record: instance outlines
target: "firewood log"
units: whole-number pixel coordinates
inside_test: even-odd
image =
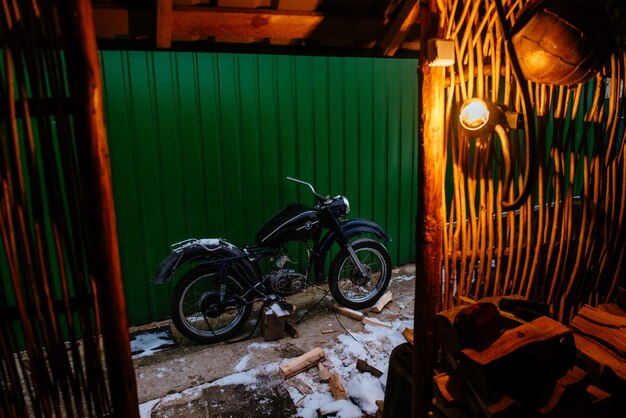
[[[626,327],[615,328],[598,324],[586,319],[582,315],[578,315],[570,322],[570,327],[579,334],[581,334],[592,338],[598,341],[602,344],[616,351],[619,356],[626,359]],[[599,311],[594,312],[599,313],[610,315]]]
[[[362,312],[356,311],[345,307],[333,305],[332,308],[334,311],[348,317],[356,320],[361,321],[365,316]]]
[[[601,383],[603,387],[610,388],[612,393],[626,393],[626,360],[620,357],[611,349],[592,339],[582,335],[574,334],[578,358],[584,362],[587,371],[592,375],[594,381]]]
[[[578,311],[578,315],[596,324],[613,328],[626,328],[626,317],[617,315],[598,309],[592,307],[588,305],[586,305]]]
[[[333,373],[330,377],[330,388],[334,398],[337,400],[347,400],[348,398],[347,394],[344,387],[339,374]]]
[[[582,399],[585,399],[585,395],[587,384],[587,373],[578,367],[574,367],[565,374],[565,375],[558,379],[548,400],[542,405],[537,408],[540,414],[544,415],[553,411],[561,404],[568,402],[570,403],[583,402]]]
[[[323,364],[324,363],[320,362],[316,365],[318,366],[318,371],[319,377],[322,382],[328,382],[331,376],[330,372],[328,370]]]
[[[316,347],[316,348],[290,361],[283,364],[279,367],[283,375],[286,379],[299,373],[315,365],[325,357],[324,350],[320,347]]]
[[[369,364],[364,360],[358,358],[356,366],[357,370],[358,370],[363,373],[369,373],[375,377],[378,378],[382,376],[383,372],[374,367]]]
[[[387,291],[377,302],[371,309],[370,307],[370,311],[377,313],[381,313],[385,306],[393,300],[393,296],[391,292]]]
[[[481,394],[488,393],[509,395],[523,404],[529,400],[546,400],[552,392],[556,380],[573,366],[576,354],[572,332],[560,323],[544,316],[527,324],[505,331],[499,339],[482,351],[471,348],[462,349],[458,355],[458,369],[461,376]]]

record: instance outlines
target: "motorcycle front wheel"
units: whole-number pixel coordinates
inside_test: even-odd
[[[245,324],[251,313],[251,304],[246,303],[242,296],[244,292],[240,282],[228,271],[221,273],[219,267],[199,267],[188,272],[175,287],[171,300],[171,312],[172,320],[177,329],[186,337],[200,343],[211,343],[223,341],[231,337]]]
[[[388,286],[391,278],[391,260],[387,250],[380,242],[370,239],[364,238],[351,242],[352,248],[365,270],[365,276],[352,259],[347,248],[340,251],[332,261],[329,274],[329,288],[335,300],[342,305],[349,308],[358,310],[373,306],[384,293]]]

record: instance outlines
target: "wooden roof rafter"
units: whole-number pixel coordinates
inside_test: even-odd
[[[389,29],[379,44],[383,52],[383,56],[393,56],[405,40],[412,25],[414,25],[419,15],[419,0],[408,0],[403,3],[396,17],[391,24]]]
[[[306,53],[336,55],[417,57],[419,46],[419,0],[354,1],[348,0],[334,0],[330,1],[312,0],[301,2],[282,0],[278,1],[252,0],[218,0],[214,2],[179,0],[158,0],[154,2],[131,2],[108,0],[93,0],[93,12],[96,31],[101,48],[116,48],[131,49],[138,48],[224,50],[236,51],[239,47],[249,52],[271,52]]]

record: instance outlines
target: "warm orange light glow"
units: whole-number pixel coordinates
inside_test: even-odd
[[[473,98],[468,100],[462,105],[459,117],[461,123],[464,128],[471,131],[475,131],[484,127],[488,122],[490,114],[487,105],[483,100],[477,98]]]

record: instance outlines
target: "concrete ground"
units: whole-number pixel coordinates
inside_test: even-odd
[[[361,322],[334,313],[331,309],[333,301],[329,293],[325,296],[327,285],[319,288],[312,287],[287,299],[298,307],[290,321],[296,323],[299,338],[293,338],[287,335],[284,339],[270,343],[265,342],[258,327],[249,340],[229,344],[225,343],[206,345],[199,345],[182,338],[175,347],[134,360],[142,416],[165,417],[201,416],[220,417],[252,417],[261,416],[284,417],[295,416],[297,409],[288,392],[290,382],[285,382],[275,367],[263,371],[262,365],[279,364],[283,360],[298,356],[318,346],[327,348],[337,344],[338,337],[348,331],[356,333],[365,331]],[[393,269],[393,277],[389,289],[393,294],[393,301],[379,314],[368,312],[368,316],[384,321],[411,321],[413,317],[415,265],[406,265]],[[213,386],[209,383],[252,369],[256,370],[257,382],[253,385],[239,383]],[[259,307],[255,307],[249,322],[241,333],[241,337],[249,334],[257,317]],[[153,325],[168,326],[166,322]]]

